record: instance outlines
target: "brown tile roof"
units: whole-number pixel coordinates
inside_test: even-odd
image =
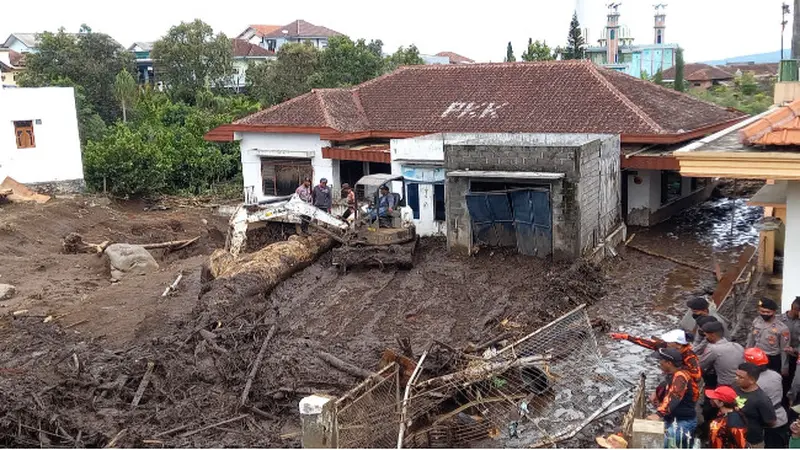
[[[684,80],[692,82],[710,81],[721,80],[731,80],[735,77],[732,71],[725,70],[722,68],[702,63],[691,63],[684,66]],[[675,76],[675,66],[663,72],[663,78],[666,80],[674,80]]]
[[[779,69],[779,63],[760,63],[758,64],[728,64],[722,67],[726,70],[734,73],[738,70],[742,70],[742,73],[748,72],[752,72],[757,76],[777,76]]]
[[[451,63],[456,64],[471,64],[476,62],[469,58],[463,56],[456,53],[447,51],[443,51],[436,54],[436,56],[444,57],[448,57]]]
[[[269,33],[265,33],[264,37],[273,38],[290,37],[294,38],[301,37],[330,37],[342,35],[343,34],[322,26],[318,26],[302,20],[297,20],[289,24],[278,28]],[[283,32],[285,29],[286,33]]]
[[[274,56],[275,53],[256,45],[250,43],[250,42],[240,39],[232,39],[233,52],[233,56],[241,58],[244,57],[261,57]]]
[[[739,138],[742,143],[746,145],[777,145],[781,146],[790,145],[800,145],[800,100],[796,100],[785,106],[779,108],[739,131]]]
[[[587,61],[552,61],[554,62],[408,66],[349,89],[316,90],[218,129],[216,133],[249,130],[320,133],[324,139],[342,140],[357,133],[386,137],[443,132],[519,132],[606,133],[621,134],[626,142],[670,143],[692,139],[691,133],[708,134],[711,128],[726,126],[745,117],[743,113],[726,109],[627,75],[601,68]]]
[[[10,64],[15,67],[22,67],[24,66],[25,58],[24,54],[22,54],[13,50],[9,50],[9,56]]]
[[[249,25],[249,28],[252,28],[255,32],[256,35],[261,37],[273,32],[281,28],[281,25],[272,25],[256,24],[254,25]]]

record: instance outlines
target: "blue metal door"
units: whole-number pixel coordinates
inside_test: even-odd
[[[516,244],[519,252],[526,255],[544,257],[552,253],[552,237],[550,195],[549,190],[531,189],[510,191],[509,195],[513,212],[513,220],[516,233]]]
[[[514,246],[516,241],[514,226],[514,219],[509,197],[506,192],[488,192],[484,193],[470,193],[465,196],[472,223],[472,239],[475,244],[493,246]]]

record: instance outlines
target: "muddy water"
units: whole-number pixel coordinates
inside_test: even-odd
[[[624,249],[617,260],[610,264],[609,273],[617,282],[603,301],[592,307],[591,312],[610,321],[611,330],[644,337],[657,336],[676,327],[685,310],[685,301],[695,295],[710,295],[716,285],[712,274],[679,265],[629,249]],[[715,260],[719,262],[723,270],[735,260],[743,245],[757,242],[758,233],[753,225],[763,216],[763,208],[748,207],[744,199],[717,198],[704,203],[664,223],[650,229],[630,230],[637,235],[632,243],[645,249],[686,261],[711,267],[711,262]],[[641,372],[648,374],[648,386],[656,385],[659,372],[653,352],[626,341],[614,341],[606,337],[600,337],[599,342],[604,358],[610,369],[622,379],[635,382]]]

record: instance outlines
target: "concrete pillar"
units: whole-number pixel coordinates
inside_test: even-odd
[[[634,419],[632,430],[632,439],[629,448],[663,448],[665,436],[665,423],[662,421],[655,421],[643,419]]]
[[[335,405],[335,398],[324,395],[313,395],[303,398],[300,402],[299,407],[301,416],[302,432],[301,444],[303,448],[338,448],[338,432]]]
[[[800,296],[800,279],[797,275],[800,271],[800,182],[794,181],[789,181],[787,188],[787,202],[785,228],[785,236],[783,270],[783,280],[781,304],[784,311],[790,309],[792,302],[796,296]]]

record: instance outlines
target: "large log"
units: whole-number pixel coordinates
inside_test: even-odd
[[[290,236],[288,240],[271,244],[256,252],[237,258],[220,249],[215,251],[211,256],[203,277],[206,283],[200,296],[215,302],[236,301],[269,292],[282,281],[311,264],[333,246],[333,240],[325,235],[316,234],[311,236]]]

